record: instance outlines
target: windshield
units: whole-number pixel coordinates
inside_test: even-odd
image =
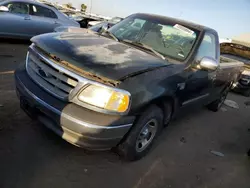
[[[141,16],[137,15],[133,15],[125,19],[119,23],[113,26],[109,31],[115,35],[120,41],[124,40],[128,40],[141,43],[146,45],[152,48],[152,49],[166,57],[168,57],[182,61],[186,59],[195,43],[198,36],[199,32],[178,24],[176,23],[168,23],[168,18],[159,20],[152,18],[148,18]]]

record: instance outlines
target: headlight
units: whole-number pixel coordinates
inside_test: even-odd
[[[114,89],[95,85],[90,85],[81,92],[78,97],[79,100],[88,104],[108,110],[122,113],[127,111],[129,107],[130,99],[130,95],[128,92],[120,90],[112,90]]]

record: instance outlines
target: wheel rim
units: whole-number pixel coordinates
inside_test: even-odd
[[[141,152],[145,150],[147,148],[154,138],[156,134],[158,126],[158,124],[157,120],[153,119],[149,121],[148,121],[142,129],[141,129],[140,133],[137,138],[136,143],[136,150],[137,152]]]

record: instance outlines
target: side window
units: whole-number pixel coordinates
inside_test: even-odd
[[[29,14],[29,5],[25,3],[17,2],[13,2],[15,3],[11,3],[7,4],[8,9],[9,7],[9,12],[13,13],[22,14]]]
[[[34,16],[45,17],[57,19],[57,15],[51,10],[37,5],[32,5],[32,9],[33,13]]]
[[[216,59],[216,40],[214,35],[209,33],[206,33],[204,36],[203,40],[202,41],[198,50],[198,51],[197,55],[196,60],[199,61],[204,57],[206,56],[211,57],[215,59]]]

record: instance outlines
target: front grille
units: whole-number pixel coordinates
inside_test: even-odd
[[[77,85],[78,84],[78,80],[68,75],[56,68],[50,63],[49,62],[50,57],[48,57],[44,54],[41,55],[37,49],[31,47],[28,54],[26,62],[26,66],[27,72],[32,79],[44,89],[55,96],[59,98],[64,100],[68,100],[69,95]]]

